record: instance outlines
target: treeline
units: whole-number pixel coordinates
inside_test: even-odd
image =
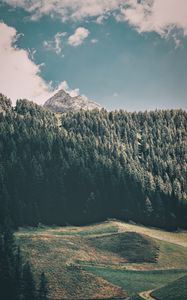
[[[16,107],[12,108],[10,100],[1,95],[0,100],[0,219],[1,221],[8,213],[15,227],[27,225],[36,226],[40,223],[47,224],[75,224],[79,225],[104,220],[111,217],[119,218],[126,221],[133,221],[174,230],[178,227],[187,228],[187,186],[186,182],[187,160],[186,148],[187,144],[187,112],[180,110],[162,110],[151,112],[130,113],[122,111],[109,112],[105,110],[97,111],[82,111],[75,113],[63,114],[59,121],[54,114],[31,102],[24,100],[17,101]]]

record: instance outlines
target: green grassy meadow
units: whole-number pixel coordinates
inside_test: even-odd
[[[125,299],[134,294],[137,294],[136,299],[141,291],[154,290],[166,285],[187,274],[187,265],[186,232],[172,234],[168,232],[151,228],[123,223],[116,220],[82,227],[67,226],[69,227],[53,227],[23,228],[16,232],[16,238],[18,243],[21,247],[25,260],[29,258],[37,282],[40,273],[44,271],[49,281],[49,298],[53,300],[70,299]]]
[[[162,288],[157,289],[151,293],[151,297],[152,296],[159,300],[166,300],[164,299],[171,300],[178,300],[187,299],[187,275],[180,278],[173,282],[171,282],[165,286],[161,287]]]
[[[131,295],[142,291],[151,290],[169,283],[179,278],[184,275],[187,275],[187,270],[161,270],[147,271],[125,270],[118,270],[106,268],[93,267],[89,266],[84,269],[91,272],[97,276],[99,276],[112,283],[119,285],[123,289],[127,291],[129,295]]]

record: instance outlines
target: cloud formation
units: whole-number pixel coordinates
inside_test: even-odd
[[[129,5],[125,8],[121,6],[120,13],[115,17],[121,21],[128,21],[130,25],[134,26],[138,32],[156,32],[163,37],[168,37],[168,34],[175,28],[182,29],[184,35],[187,35],[187,0],[146,0],[142,1],[132,0],[127,0],[125,4]]]
[[[43,15],[53,15],[55,14],[61,17],[63,21],[70,20],[70,19],[75,21],[79,20],[83,20],[84,18],[91,17],[96,17],[107,14],[119,8],[119,6],[123,4],[126,0],[66,0],[50,0],[46,1],[40,0],[2,0],[2,2],[6,3],[14,7],[20,7],[31,13],[33,20],[39,18]]]
[[[7,26],[5,23],[0,23],[0,63],[1,67],[0,78],[0,92],[10,97],[14,101],[19,98],[23,98],[36,99],[39,103],[42,100],[41,95],[45,97],[49,92],[49,87],[40,76],[40,66],[35,64],[29,57],[29,53],[25,50],[17,48],[15,43],[18,35],[15,28]]]
[[[66,91],[71,97],[75,97],[79,95],[80,95],[80,91],[79,88],[73,89],[70,88],[67,82],[68,81],[64,81],[60,83],[58,87],[58,90],[64,89],[62,90]]]
[[[36,20],[44,15],[59,16],[64,21],[79,21],[90,17],[95,18],[96,22],[100,24],[106,19],[111,16],[113,16],[118,20],[128,22],[138,30],[138,32],[149,32],[153,31],[156,32],[162,36],[167,37],[168,31],[175,27],[181,29],[184,35],[187,35],[187,0],[101,0],[50,0],[46,1],[40,0],[3,0],[1,1],[15,7],[21,7],[31,14],[31,19]]]
[[[41,65],[37,65],[36,63],[31,60],[29,51],[21,49],[16,46],[16,42],[19,37],[17,33],[15,28],[7,26],[4,22],[0,22],[0,64],[1,68],[0,77],[0,92],[7,96],[15,103],[17,99],[24,98],[35,101],[39,104],[41,104],[49,98],[60,89],[63,88],[69,91],[73,95],[77,95],[80,91],[77,89],[72,91],[68,86],[67,82],[64,81],[55,89],[52,88],[51,84],[44,81],[40,74],[41,69]]]
[[[62,38],[66,36],[66,32],[59,32],[55,34],[54,39],[53,41],[44,41],[43,44],[46,50],[55,52],[55,53],[59,55],[60,53],[61,55],[63,47],[62,44]]]
[[[91,38],[91,43],[94,44],[98,43],[98,39],[94,39],[96,38],[92,39]]]
[[[68,44],[74,47],[76,47],[82,44],[85,39],[87,38],[90,33],[89,30],[83,27],[80,27],[76,29],[73,35],[71,35],[68,39]]]

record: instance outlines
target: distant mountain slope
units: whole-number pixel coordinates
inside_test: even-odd
[[[72,97],[66,92],[62,89],[61,90],[57,92],[54,96],[49,99],[44,103],[44,107],[47,108],[53,112],[62,112],[60,113],[67,112],[73,112],[81,110],[81,109],[86,110],[92,110],[96,109],[100,110],[102,107],[98,104],[94,102],[89,100],[85,97],[81,96]]]

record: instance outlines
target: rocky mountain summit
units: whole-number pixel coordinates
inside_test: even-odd
[[[99,110],[103,108],[98,104],[90,100],[85,97],[80,95],[78,96],[72,97],[66,92],[62,89],[61,89],[53,96],[44,103],[44,107],[56,113],[62,113],[74,111],[78,111],[82,109],[85,110],[90,110],[97,109]]]

